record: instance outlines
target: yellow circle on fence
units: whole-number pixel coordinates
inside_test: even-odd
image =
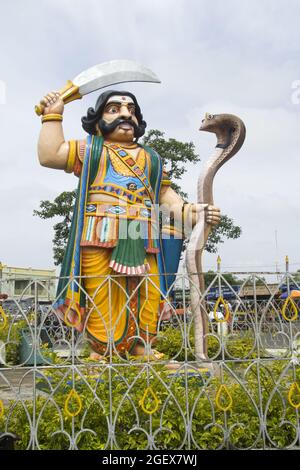
[[[287,321],[295,321],[298,317],[298,309],[295,303],[291,297],[292,296],[288,296],[284,303],[284,304],[282,308],[282,314],[283,318]],[[294,313],[294,315],[290,318],[286,315],[286,311],[289,305]]]
[[[74,328],[80,325],[82,318],[80,310],[77,305],[76,302],[72,302],[68,307],[65,312],[64,316],[64,320],[67,326]],[[74,310],[77,314],[78,317],[78,321],[77,322],[73,324],[69,322],[68,317],[68,315],[71,310]]]
[[[213,314],[214,312],[214,319],[218,322],[220,323],[227,322],[230,316],[230,311],[227,303],[221,295],[217,300],[215,304]],[[217,312],[219,305],[223,305],[225,310],[225,313],[224,318],[218,318]]]
[[[0,400],[0,419],[3,417],[4,413],[4,406],[2,400]]]
[[[288,400],[291,405],[292,406],[296,409],[298,409],[300,406],[300,388],[298,383],[296,382],[295,382],[291,384],[288,394]],[[295,402],[295,398],[296,398],[298,402]]]
[[[139,403],[141,407],[144,412],[150,415],[154,414],[157,410],[159,406],[159,401],[156,395],[151,387],[148,387],[145,391],[143,396]],[[146,408],[145,403],[146,399],[150,396],[149,395],[153,398],[154,402],[154,407],[151,409],[150,410]]]
[[[8,321],[8,318],[4,311],[2,307],[0,305],[0,319],[1,317],[3,321],[1,322],[0,327],[0,331],[5,329],[6,326]]]
[[[226,385],[222,384],[219,388],[217,393],[216,396],[216,407],[222,411],[227,411],[232,408],[233,402],[231,395]],[[222,403],[222,401],[228,401],[228,403],[225,407]]]
[[[70,417],[74,417],[78,415],[82,409],[82,401],[79,395],[76,391],[75,389],[72,389],[67,398],[65,404],[64,409],[66,414]],[[73,411],[69,409],[70,404],[71,400],[75,400],[77,406],[77,410]]]

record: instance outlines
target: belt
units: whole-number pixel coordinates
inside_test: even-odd
[[[123,188],[112,185],[92,185],[89,189],[89,194],[108,194],[122,198],[131,202],[132,203],[137,203],[142,202],[145,198],[149,199],[148,193],[145,189],[138,192],[134,193]]]
[[[134,205],[113,203],[106,203],[99,201],[89,201],[86,206],[85,212],[87,216],[92,216],[111,217],[123,219],[136,219],[140,220],[156,222],[155,211],[150,207],[146,207],[146,205],[138,204]]]

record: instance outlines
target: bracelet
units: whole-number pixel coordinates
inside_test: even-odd
[[[190,217],[187,218],[187,220],[185,220],[186,218],[186,208],[188,212],[188,216],[190,214],[190,210],[194,204],[192,203],[190,203],[184,202],[182,208],[182,228],[183,230],[185,235],[186,235],[185,231],[187,230],[185,229],[189,230],[190,224]]]
[[[51,113],[53,114],[49,113],[51,114],[43,115],[41,121],[42,123],[52,121],[63,121],[63,116],[61,114],[57,114]]]
[[[186,206],[192,207],[190,206],[194,205],[192,203],[184,202],[183,201],[182,210],[182,215],[184,215],[184,213]]]
[[[188,203],[187,202],[183,202],[182,207],[182,214],[183,214],[185,207]]]
[[[185,224],[184,215],[185,207],[190,204],[186,202],[183,202],[182,209],[182,226],[183,228]]]
[[[73,171],[76,158],[76,141],[72,140],[70,141],[69,142],[69,152],[67,164],[65,171],[68,173],[74,172]]]

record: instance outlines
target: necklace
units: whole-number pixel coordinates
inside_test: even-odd
[[[115,155],[113,151],[109,150],[108,152],[110,160],[115,171],[120,174],[124,176],[135,176],[134,172],[133,172],[128,168],[124,162],[123,162]],[[146,164],[146,152],[142,148],[135,160],[140,169],[144,172]]]
[[[117,145],[122,148],[129,149],[134,149],[138,147],[139,145],[135,143],[127,145],[123,144],[123,143],[107,142],[106,141],[107,146],[113,145]]]

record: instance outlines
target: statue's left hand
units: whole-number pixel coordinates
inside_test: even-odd
[[[192,222],[193,226],[197,223],[199,216],[201,212],[205,211],[205,222],[213,227],[219,224],[221,217],[220,209],[212,205],[204,204],[193,204],[192,207]]]

